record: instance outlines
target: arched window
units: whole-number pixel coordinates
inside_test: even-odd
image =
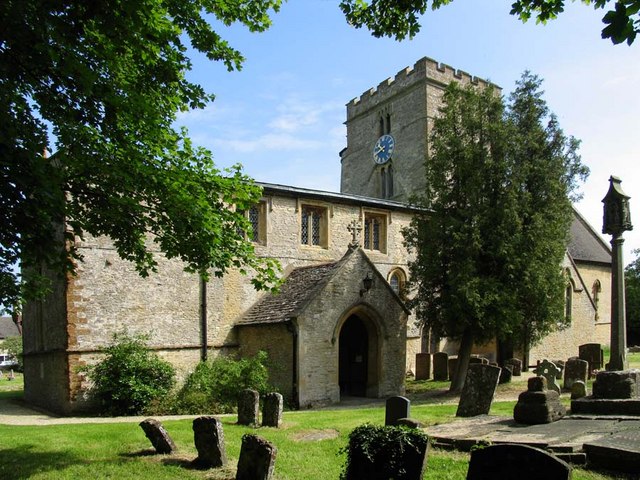
[[[403,297],[405,288],[406,280],[406,275],[402,269],[397,268],[391,271],[388,278],[389,283],[392,289],[395,293],[401,297]]]
[[[572,306],[572,300],[573,286],[570,280],[566,285],[565,292],[565,318],[567,322],[571,322]]]

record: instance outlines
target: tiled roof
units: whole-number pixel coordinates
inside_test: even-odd
[[[19,336],[19,331],[17,327],[13,321],[12,318],[7,316],[8,317],[0,317],[0,340],[12,336]]]
[[[576,261],[592,262],[599,263],[610,264],[612,260],[610,248],[581,215],[575,210],[574,218],[570,230],[570,239],[568,247],[569,254]]]
[[[300,310],[307,304],[326,283],[343,262],[342,261],[333,263],[303,267],[293,270],[282,285],[278,294],[267,294],[252,307],[238,323],[238,325],[245,325],[284,322],[297,315]]]

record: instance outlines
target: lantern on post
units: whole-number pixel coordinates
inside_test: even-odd
[[[630,218],[629,197],[621,189],[621,179],[611,175],[609,190],[602,201],[604,205],[603,228],[603,233],[612,235],[611,245],[612,249],[611,311],[610,361],[606,370],[618,371],[627,369],[626,349],[625,287],[624,282],[623,242],[622,233],[633,229]]]
[[[610,184],[609,190],[602,201],[604,204],[603,233],[613,235],[614,237],[619,235],[626,231],[633,229],[630,218],[629,201],[630,197],[623,192],[621,188],[621,181],[618,177],[612,176],[609,178]]]

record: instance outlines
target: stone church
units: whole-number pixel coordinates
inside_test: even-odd
[[[455,343],[431,338],[416,325],[414,317],[404,304],[404,286],[408,279],[408,257],[401,232],[416,211],[407,203],[408,197],[423,186],[421,172],[432,120],[437,114],[444,88],[451,82],[482,84],[482,80],[425,57],[347,104],[347,147],[339,154],[342,167],[340,194],[281,185],[263,184],[262,200],[246,213],[253,227],[251,239],[258,255],[279,259],[285,279],[279,295],[255,292],[248,278],[235,271],[206,283],[184,271],[180,262],[160,258],[158,272],[143,280],[131,265],[119,258],[109,238],[86,238],[77,244],[85,261],[78,266],[78,275],[55,283],[52,293],[44,301],[30,303],[24,310],[25,397],[28,402],[65,414],[89,408],[86,380],[76,369],[96,361],[114,333],[124,330],[150,335],[150,347],[174,364],[183,377],[201,360],[221,355],[248,356],[265,349],[271,362],[271,382],[296,406],[301,408],[336,402],[344,395],[380,397],[403,393],[406,373],[414,369],[416,353],[442,350],[455,353]],[[568,280],[565,294],[570,327],[553,333],[530,351],[530,363],[546,358],[561,359],[577,354],[578,345],[591,342],[608,343],[610,327],[610,284],[611,256],[609,247],[576,211],[564,265]],[[495,344],[476,346],[476,351],[496,361],[498,352]]]

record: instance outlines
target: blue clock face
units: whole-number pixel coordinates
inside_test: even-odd
[[[373,151],[373,155],[375,163],[379,164],[383,164],[387,162],[391,159],[393,152],[395,144],[394,138],[390,135],[387,134],[380,137],[376,142]]]

